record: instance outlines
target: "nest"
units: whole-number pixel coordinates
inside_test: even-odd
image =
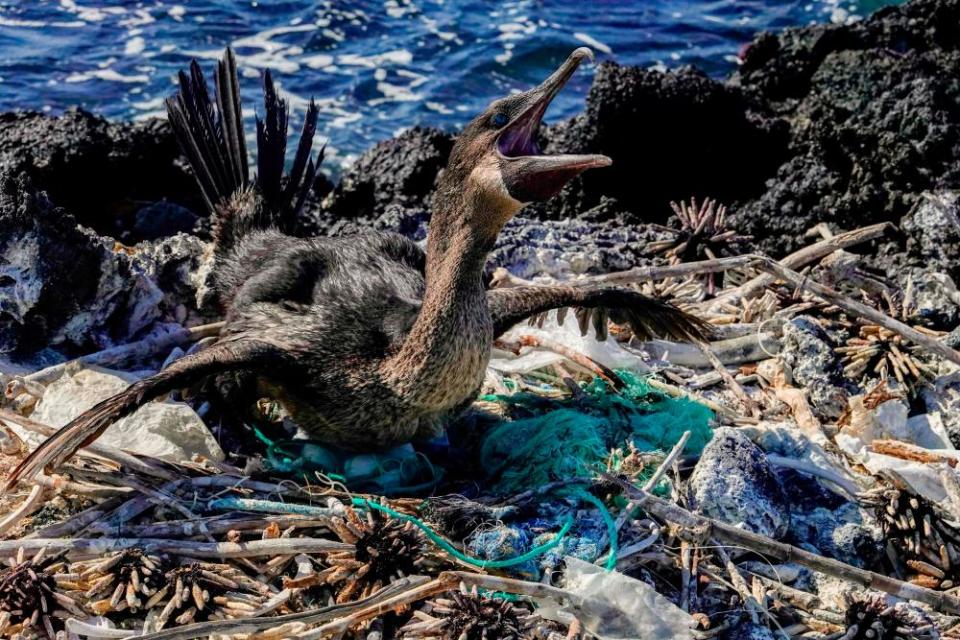
[[[726,207],[709,198],[699,205],[694,197],[689,202],[671,203],[672,208],[680,223],[680,228],[658,227],[662,230],[672,234],[674,238],[649,244],[646,248],[655,253],[665,254],[672,264],[702,260],[734,255],[740,252],[740,244],[750,240],[753,236],[741,235],[728,226]],[[712,273],[701,276],[706,284],[707,292],[712,295],[723,283],[723,273]]]
[[[24,560],[22,549],[16,559],[11,560],[9,566],[0,571],[0,636],[9,638],[18,635],[24,638],[46,637],[52,640],[56,637],[56,628],[60,626],[60,621],[71,617],[84,616],[83,610],[72,598],[61,592],[54,577],[55,570],[63,564],[51,559],[43,559],[43,549],[30,560]]]
[[[320,575],[327,584],[333,585],[336,591],[336,603],[343,603],[368,596],[392,581],[418,572],[419,567],[426,561],[425,555],[427,550],[423,533],[410,522],[388,519],[372,509],[363,517],[352,507],[347,509],[347,518],[333,518],[330,526],[341,541],[354,545],[356,550],[330,553],[325,560],[329,566]]]
[[[475,587],[469,591],[461,584],[460,590],[449,592],[446,597],[429,600],[423,609],[415,612],[410,622],[400,630],[400,637],[410,639],[451,640],[506,640],[532,637],[530,632],[539,619],[528,609],[503,598],[481,595]]]
[[[860,327],[858,337],[850,338],[844,347],[836,349],[841,354],[844,373],[848,378],[859,381],[875,376],[885,382],[892,376],[906,389],[914,393],[919,386],[935,378],[935,373],[915,355],[915,347],[908,347],[901,336],[885,328],[873,324]]]

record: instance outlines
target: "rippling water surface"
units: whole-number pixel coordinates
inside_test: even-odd
[[[735,68],[737,51],[757,32],[813,22],[854,20],[894,0],[709,0],[501,0],[485,1],[431,0],[390,0],[351,2],[293,0],[214,0],[135,2],[79,0],[0,0],[0,110],[37,109],[56,113],[75,103],[112,118],[142,118],[163,114],[163,99],[173,92],[176,71],[197,57],[208,71],[226,44],[237,49],[248,115],[252,117],[261,72],[270,68],[291,104],[294,122],[298,122],[310,96],[318,98],[322,111],[321,136],[329,139],[328,156],[339,165],[374,143],[418,123],[454,129],[496,96],[537,82],[575,46],[588,44],[603,58],[664,69],[692,63],[719,77]],[[551,119],[580,111],[591,73],[579,74],[551,110]]]

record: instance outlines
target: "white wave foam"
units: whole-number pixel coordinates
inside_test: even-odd
[[[577,32],[573,34],[574,38],[603,53],[609,55],[613,53],[612,48],[608,45],[592,37],[585,33]]]
[[[146,47],[146,43],[145,38],[138,36],[132,38],[125,43],[124,55],[131,56],[138,55],[144,51]]]
[[[86,72],[73,73],[66,78],[64,82],[73,83],[85,82],[93,79],[124,83],[149,83],[149,76],[144,74],[128,75],[124,75],[112,69],[106,69],[99,69]]]
[[[338,56],[337,60],[339,64],[347,66],[361,66],[374,68],[390,64],[399,65],[411,64],[414,55],[409,51],[405,49],[398,49],[377,54],[365,56],[357,54],[343,54]]]

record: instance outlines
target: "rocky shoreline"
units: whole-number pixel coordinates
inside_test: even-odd
[[[960,439],[960,274],[960,0],[914,0],[851,25],[819,25],[760,35],[742,51],[738,73],[721,82],[689,67],[667,72],[601,63],[583,113],[542,132],[547,150],[605,153],[615,165],[574,180],[555,198],[507,224],[489,261],[490,286],[597,277],[668,299],[713,324],[711,347],[640,340],[615,325],[604,343],[549,318],[508,332],[494,353],[482,396],[466,417],[451,424],[444,440],[392,450],[389,471],[372,451],[343,459],[323,450],[321,485],[299,486],[290,479],[308,457],[275,447],[270,437],[302,448],[273,402],[255,403],[270,436],[235,424],[208,388],[180,390],[106,432],[100,458],[79,459],[22,494],[0,498],[0,554],[12,567],[0,570],[0,634],[14,621],[7,604],[27,587],[3,591],[8,575],[41,575],[77,620],[94,610],[122,626],[178,624],[246,616],[235,611],[300,612],[371,593],[370,605],[326,624],[364,629],[346,637],[417,637],[450,607],[475,623],[478,602],[528,626],[526,637],[579,638],[581,625],[606,638],[663,624],[663,637],[790,638],[940,638],[960,630],[960,485],[956,472]],[[221,315],[206,299],[210,222],[165,122],[112,123],[77,109],[56,118],[33,112],[0,114],[0,475],[21,458],[26,445],[139,377],[215,340]],[[452,133],[419,126],[374,146],[334,181],[320,175],[297,232],[334,235],[372,227],[425,238],[431,194],[452,145]],[[168,596],[157,571],[147,605],[134,593],[102,599],[136,567],[161,566],[166,581],[195,579],[193,599]],[[103,566],[18,558],[28,533],[27,549],[51,545],[83,557],[91,547],[114,554]],[[545,620],[551,597],[585,597],[582,609]],[[537,611],[502,604],[499,591],[541,597]],[[451,568],[486,567],[487,561],[503,561],[513,581]],[[375,503],[340,488],[375,479],[371,494],[398,497]],[[443,607],[422,600],[471,585]],[[255,614],[250,629],[271,630],[271,616]],[[399,613],[383,615],[376,598],[392,598]],[[542,579],[563,572],[565,592]],[[201,553],[223,565],[186,564]],[[205,609],[203,589],[211,589],[218,609]],[[438,539],[455,550],[436,560]],[[234,558],[269,556],[262,566]],[[360,558],[369,543],[384,553]],[[436,577],[424,587],[413,573]]]
[[[740,69],[726,81],[715,80],[690,67],[664,72],[605,63],[598,67],[584,113],[544,131],[546,149],[609,154],[613,167],[578,178],[548,203],[530,208],[505,231],[493,262],[525,278],[595,273],[658,261],[643,248],[665,235],[650,223],[671,225],[670,201],[712,197],[730,208],[731,227],[754,238],[749,248],[779,257],[807,243],[808,232],[822,222],[835,232],[881,221],[893,222],[899,230],[864,250],[873,268],[902,288],[905,276],[933,269],[956,279],[960,274],[960,232],[950,224],[933,225],[917,216],[956,216],[953,204],[938,213],[923,210],[924,194],[960,187],[960,1],[916,0],[850,25],[820,25],[760,35],[742,51]],[[150,324],[209,314],[195,302],[196,284],[183,274],[196,271],[201,245],[181,232],[203,240],[208,234],[206,213],[165,122],[111,123],[77,108],[57,118],[30,111],[0,114],[0,168],[6,177],[0,219],[0,351],[29,358],[48,346],[66,356],[131,338]],[[373,147],[348,168],[336,186],[321,175],[300,226],[301,234],[337,234],[364,227],[395,230],[418,239],[424,237],[432,188],[450,150],[452,134],[420,126]],[[19,240],[28,231],[42,245],[57,245],[61,234],[71,235],[70,249],[24,255]],[[164,293],[137,291],[136,279],[145,272],[166,274]],[[583,254],[553,273],[539,254],[571,252]],[[113,278],[127,279],[122,297],[103,308]],[[90,316],[79,326],[66,326],[78,312]],[[45,311],[47,299],[57,301],[63,313]],[[77,264],[83,265],[85,286],[76,286]],[[100,292],[86,290],[99,280]],[[87,230],[73,230],[73,219]],[[932,328],[952,330],[939,321]]]

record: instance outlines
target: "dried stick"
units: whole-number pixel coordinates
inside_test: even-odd
[[[166,553],[187,557],[221,559],[284,555],[295,555],[301,553],[325,553],[339,551],[353,551],[353,545],[317,538],[277,538],[235,543],[228,542],[216,543],[150,538],[105,538],[85,539],[81,538],[65,539],[36,538],[0,541],[0,558],[15,557],[21,548],[26,555],[45,549],[47,553],[68,552],[79,557],[94,557],[139,546],[145,553]]]
[[[886,233],[893,225],[889,223],[879,223],[833,236],[803,248],[783,258],[778,264],[789,269],[797,269],[829,255],[835,251],[847,248],[880,237]],[[723,292],[715,298],[699,304],[698,308],[705,310],[718,304],[751,297],[769,285],[774,280],[770,275],[762,274],[735,288]]]
[[[35,512],[43,503],[43,487],[36,483],[25,500],[0,521],[0,535],[4,535],[24,518]]]
[[[662,477],[673,464],[682,452],[691,435],[691,431],[685,431],[669,453],[657,468],[654,473],[646,482],[643,487],[643,491],[648,492],[654,490]],[[633,510],[639,506],[635,501],[631,500],[619,515],[615,523],[617,532],[619,532]]]
[[[282,529],[293,527],[298,529],[315,528],[329,528],[330,519],[298,515],[277,515],[239,518],[227,515],[196,520],[179,520],[133,525],[120,524],[109,529],[113,534],[131,537],[154,538],[190,537],[201,535],[199,524],[205,526],[208,532],[215,535],[235,531],[262,530],[274,522]]]
[[[692,512],[640,489],[622,479],[607,473],[602,473],[604,478],[621,486],[633,500],[653,515],[680,526],[683,530],[699,539],[718,539],[728,544],[741,546],[764,556],[768,556],[782,562],[794,562],[814,570],[901,598],[926,604],[938,611],[953,615],[960,615],[960,599],[943,592],[939,592],[846,564],[840,561],[818,555],[794,546],[776,541],[764,536]]]
[[[225,322],[216,322],[209,324],[175,330],[165,335],[152,337],[128,344],[114,347],[90,354],[37,371],[24,377],[25,380],[45,384],[57,379],[66,371],[74,367],[95,365],[104,366],[118,363],[133,358],[149,358],[170,348],[213,336],[218,336]]]
[[[730,578],[731,583],[740,596],[751,617],[752,622],[756,625],[759,621],[759,613],[761,609],[758,602],[753,597],[751,590],[742,574],[725,549],[721,544],[714,540],[712,542],[714,546],[714,550],[720,558]]]
[[[695,340],[694,343],[719,376],[732,391],[748,413],[755,417],[759,417],[761,412],[759,405],[749,396],[745,390],[735,379],[729,372],[717,356],[711,349],[710,345],[701,340]]]
[[[873,323],[889,330],[939,356],[956,364],[960,364],[960,353],[938,340],[915,329],[871,307],[851,299],[828,287],[813,281],[794,271],[779,264],[768,258],[763,258],[761,268],[771,274],[788,282],[799,290],[806,290],[825,301],[838,307],[856,317],[866,318]]]
[[[678,387],[654,378],[648,378],[645,382],[652,388],[657,390],[671,397],[686,399],[698,403],[731,420],[735,420],[742,419],[740,415],[731,409],[705,398],[699,397],[688,392]]]
[[[872,441],[869,446],[871,450],[877,453],[906,460],[928,464],[934,464],[945,463],[951,467],[955,467],[957,463],[956,459],[952,457],[941,455],[919,446],[893,439],[878,439]]]
[[[132,493],[132,488],[83,483],[68,480],[62,476],[56,474],[52,475],[39,474],[32,480],[40,485],[52,489],[58,493],[62,493],[97,498],[106,498],[118,496],[125,496]]]
[[[305,625],[321,623],[341,617],[379,602],[387,600],[399,594],[410,592],[431,581],[425,576],[411,576],[394,581],[379,591],[366,598],[340,605],[333,605],[316,609],[267,618],[245,618],[221,620],[192,624],[138,636],[138,640],[191,640],[197,638],[232,636],[238,634],[251,634],[289,624]],[[293,637],[287,632],[282,638]]]

